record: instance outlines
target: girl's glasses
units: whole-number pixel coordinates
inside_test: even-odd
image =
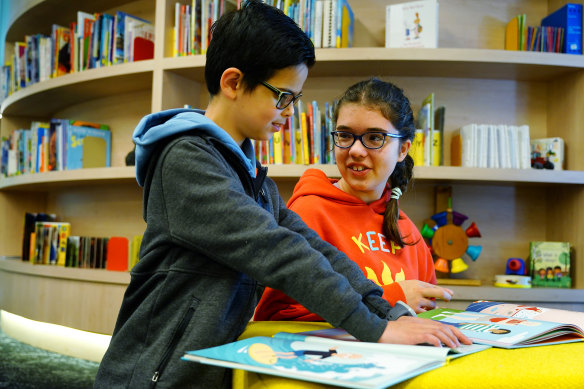
[[[350,132],[338,131],[333,131],[332,134],[334,144],[340,148],[346,149],[352,147],[356,140],[360,140],[364,147],[368,149],[380,149],[384,145],[386,137],[397,138],[403,138],[405,135],[389,133],[373,132],[367,132],[358,136]]]

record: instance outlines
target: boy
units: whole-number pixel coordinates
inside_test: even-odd
[[[231,386],[230,370],[187,362],[180,359],[185,351],[215,346],[236,340],[250,319],[265,285],[280,289],[334,325],[342,327],[361,340],[412,343],[424,342],[454,346],[465,339],[457,330],[433,321],[409,317],[391,322],[407,312],[390,306],[381,298],[382,290],[363,276],[359,268],[343,254],[323,241],[283,204],[274,182],[266,177],[266,170],[256,164],[250,139],[267,139],[283,126],[301,92],[308,70],[315,60],[313,44],[295,23],[277,9],[253,0],[247,2],[240,11],[223,16],[213,27],[213,37],[208,49],[205,76],[211,99],[206,111],[177,109],[150,115],[142,119],[135,131],[137,180],[144,188],[144,215],[147,225],[140,252],[140,260],[133,270],[112,338],[97,375],[95,386],[100,388],[135,387],[183,388],[188,387],[214,388]]]

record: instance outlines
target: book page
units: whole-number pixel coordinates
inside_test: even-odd
[[[567,338],[563,337],[560,341],[582,341],[583,334],[578,332],[573,326],[552,322],[548,322],[530,319],[522,319],[476,312],[451,309],[436,309],[418,314],[418,316],[442,322],[456,327],[474,342],[482,344],[487,344],[504,348],[526,347],[536,345],[538,341],[565,335],[572,336]]]
[[[497,315],[512,317],[520,319],[533,319],[543,321],[548,321],[560,323],[564,323],[577,325],[580,329],[584,331],[584,313],[575,311],[563,310],[515,304],[486,301],[478,301],[470,304],[467,308],[467,311],[479,312]]]

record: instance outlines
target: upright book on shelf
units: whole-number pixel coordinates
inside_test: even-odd
[[[437,0],[421,0],[404,3],[388,5],[386,7],[386,24],[385,47],[390,48],[417,47],[420,48],[438,48],[438,4]]]
[[[111,166],[111,133],[108,126],[101,124],[71,120],[67,125],[66,132],[67,136],[66,145],[66,169],[70,170],[83,168],[102,167],[107,167]]]
[[[532,285],[536,287],[571,288],[570,264],[570,242],[555,242],[535,241],[530,243],[530,254],[532,278]]]
[[[542,19],[541,24],[543,26],[559,27],[564,29],[564,37],[562,47],[562,52],[568,54],[582,54],[582,27],[583,5],[581,4],[568,3],[563,6],[546,17]]]

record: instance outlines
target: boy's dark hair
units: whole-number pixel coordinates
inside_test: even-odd
[[[333,114],[333,120],[336,125],[340,108],[347,103],[355,103],[379,110],[384,117],[389,120],[398,132],[405,136],[399,140],[401,144],[407,140],[414,141],[415,127],[413,113],[408,99],[402,89],[391,83],[383,81],[377,78],[371,78],[352,85],[339,100]],[[397,223],[399,216],[398,200],[392,199],[388,202],[384,216],[383,231],[386,238],[401,246],[408,245],[413,245],[417,242],[405,242],[402,237]],[[397,163],[394,170],[389,179],[392,188],[400,188],[404,195],[407,190],[408,185],[413,178],[414,161],[408,153],[403,161]]]
[[[239,10],[225,14],[214,23],[211,30],[212,37],[206,55],[205,78],[210,95],[214,96],[219,92],[221,76],[226,69],[234,67],[242,71],[245,91],[251,91],[261,82],[269,79],[278,70],[303,63],[310,68],[315,62],[315,53],[313,43],[291,18],[287,16],[280,10],[256,0],[247,0]]]

